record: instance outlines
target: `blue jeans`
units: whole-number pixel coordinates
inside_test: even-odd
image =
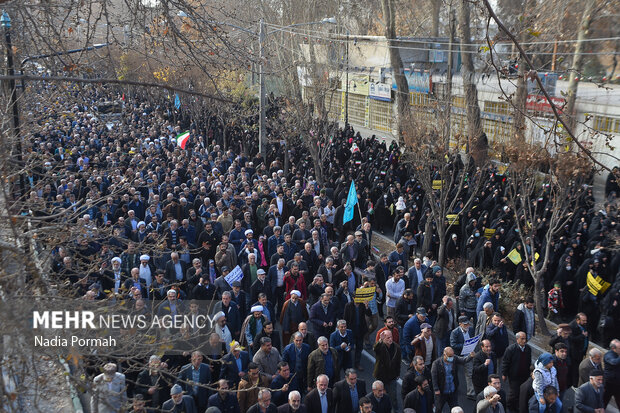
[[[408,351],[406,343],[404,341],[403,332],[403,328],[398,325],[395,327],[397,327],[399,335],[399,342],[401,349],[402,359],[404,360],[408,360]]]

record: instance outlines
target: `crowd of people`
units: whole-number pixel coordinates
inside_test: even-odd
[[[257,152],[250,132],[238,130],[228,134],[227,149],[218,144],[220,130],[216,127],[202,131],[193,123],[172,122],[170,107],[127,98],[120,123],[108,125],[97,112],[97,105],[117,96],[99,87],[66,94],[67,113],[38,107],[44,119],[28,141],[41,166],[28,175],[30,208],[36,214],[71,218],[71,240],[55,246],[52,274],[65,295],[93,301],[120,302],[133,313],[196,317],[206,313],[214,320],[211,328],[170,328],[166,333],[179,348],[124,363],[105,363],[102,374],[92,369],[91,412],[115,412],[130,404],[133,412],[167,411],[178,412],[338,412],[443,411],[444,404],[458,412],[459,368],[465,371],[467,397],[477,401],[477,412],[561,412],[563,394],[572,386],[577,387],[576,410],[601,412],[612,396],[620,397],[619,373],[620,347],[612,328],[619,325],[620,257],[613,244],[618,231],[616,201],[612,195],[601,210],[595,210],[591,186],[576,186],[577,202],[569,223],[554,237],[544,281],[548,315],[559,324],[549,352],[533,360],[528,341],[537,334],[533,298],[519,302],[510,331],[517,335],[514,345],[500,310],[500,286],[508,280],[532,286],[521,239],[506,197],[506,178],[493,165],[482,172],[485,180],[471,207],[461,210],[474,184],[465,189],[454,213],[463,214],[447,235],[447,259],[470,265],[452,286],[437,261],[439,241],[427,199],[412,166],[403,161],[397,143],[362,137],[350,127],[338,130],[330,143],[322,185],[317,182],[307,149],[274,144],[265,160]],[[376,359],[371,386],[357,377],[365,347]],[[345,203],[352,178],[359,198],[352,221],[344,223]],[[379,233],[393,233],[394,251],[377,252],[372,240]],[[544,217],[535,227],[538,252],[547,228]],[[553,200],[546,194],[533,201],[550,215]],[[190,129],[190,140],[185,150],[177,146],[175,136]],[[476,350],[462,355],[464,343],[481,334]],[[594,338],[610,348],[604,355],[588,349]],[[456,157],[450,160],[453,171],[475,168]],[[371,288],[370,296],[356,300],[358,288]],[[290,170],[283,170],[284,150],[289,151]],[[402,360],[411,366],[401,378]],[[479,274],[493,272],[487,283]],[[401,398],[396,388],[399,377],[402,381]]]

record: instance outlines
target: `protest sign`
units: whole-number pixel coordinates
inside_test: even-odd
[[[367,287],[365,288],[357,288],[355,291],[355,303],[365,303],[369,301],[373,298],[376,288],[377,287]]]
[[[466,340],[465,340],[461,354],[461,356],[465,356],[469,355],[472,351],[474,351],[476,347],[482,336],[482,334],[481,334]]]
[[[507,258],[511,260],[514,263],[512,264],[518,265],[522,260],[520,253],[515,249],[512,249],[507,256]]]
[[[243,277],[243,273],[240,267],[237,265],[229,274],[225,276],[225,279],[230,286],[232,287],[233,282],[237,281],[241,281]]]

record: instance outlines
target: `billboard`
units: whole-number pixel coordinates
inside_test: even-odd
[[[553,113],[553,111],[550,104],[544,95],[528,94],[526,104],[526,109],[533,111],[542,112]],[[564,107],[566,103],[566,99],[559,97],[552,97],[551,99],[557,108],[559,113],[562,113]]]
[[[550,96],[556,96],[556,87],[558,78],[558,74],[554,73],[538,73],[542,84],[547,91]],[[537,82],[528,77],[526,81],[527,85],[528,95],[543,95]]]
[[[370,82],[369,89],[369,97],[373,99],[387,101],[391,101],[391,90],[390,85],[385,83],[375,82]]]
[[[348,76],[348,93],[369,96],[370,79],[368,75],[353,74],[349,73]],[[341,87],[343,91],[347,91],[347,80],[346,75],[343,75],[341,79]]]
[[[410,92],[427,93],[432,93],[432,78],[431,73],[427,71],[404,69],[404,73],[408,83]],[[396,91],[396,84],[394,76],[392,76],[392,89]]]

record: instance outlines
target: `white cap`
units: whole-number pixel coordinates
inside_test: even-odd
[[[258,269],[257,272],[257,274],[265,274],[265,271],[262,269]]]
[[[263,312],[263,306],[259,305],[258,305],[251,307],[251,311],[252,313],[257,312]]]
[[[214,315],[215,320],[219,320],[220,318],[225,316],[225,313],[222,311],[219,312]]]
[[[292,290],[290,294],[293,295],[293,294],[297,296],[297,297],[301,297],[301,292],[297,290]]]
[[[249,229],[247,230],[246,230],[244,234],[247,236],[249,234],[253,234],[253,230]]]
[[[149,261],[150,259],[149,255],[145,254],[143,255],[141,255],[139,259],[141,260],[139,261]]]
[[[112,263],[117,262],[119,263],[117,264],[121,264],[122,262],[122,261],[120,257],[115,257],[111,259],[111,261]]]

